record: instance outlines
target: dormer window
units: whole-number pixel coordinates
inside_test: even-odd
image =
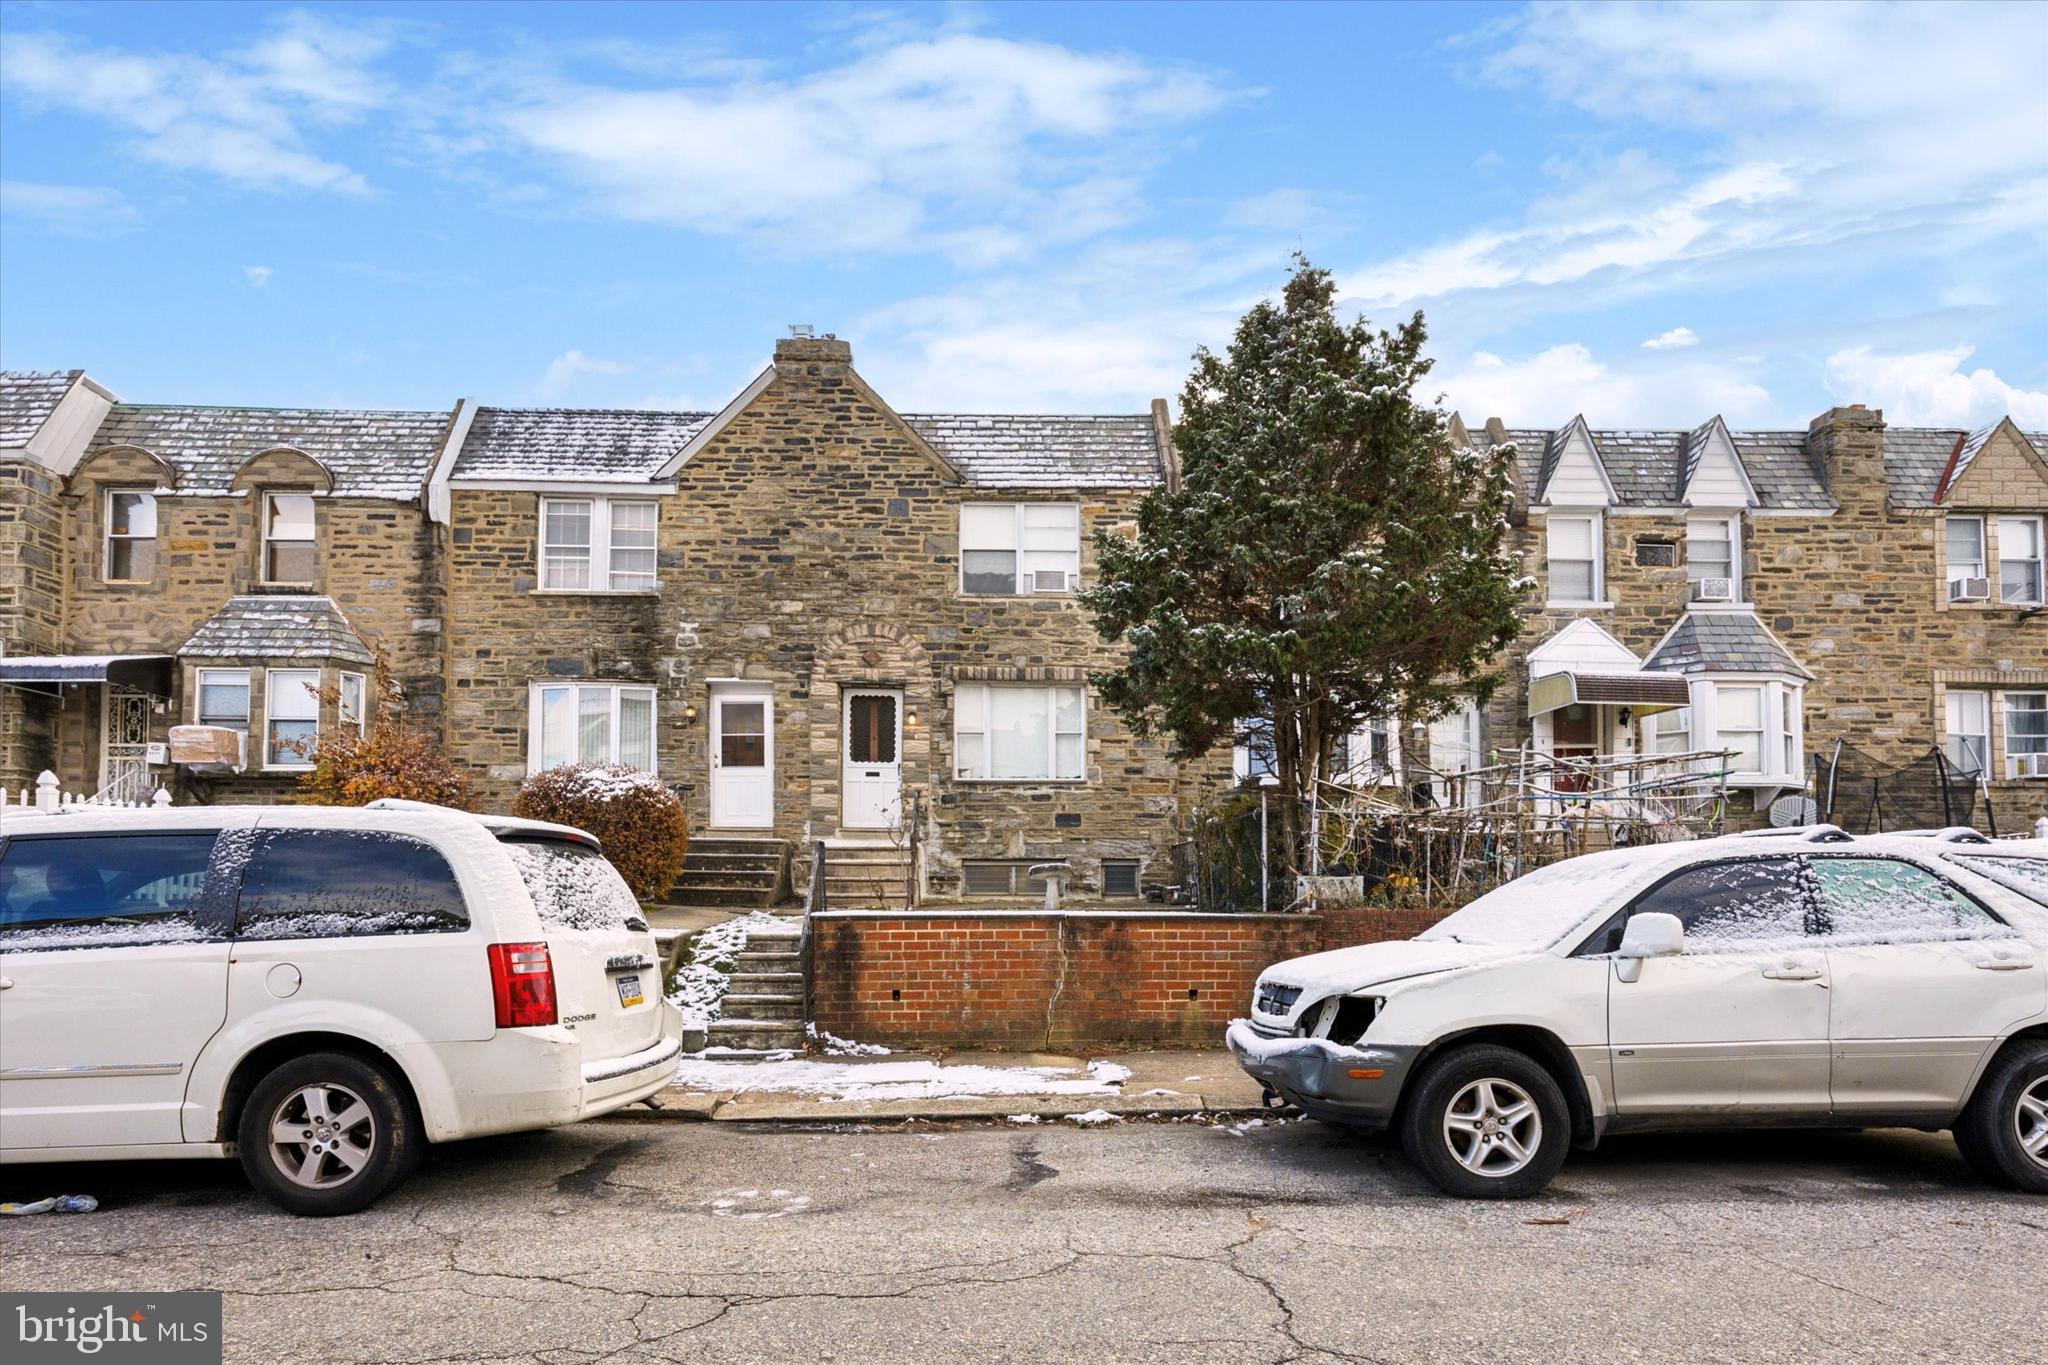
[[[1698,603],[1741,601],[1739,574],[1739,519],[1732,517],[1690,519],[1687,524],[1687,573],[1690,600]]]
[[[1592,605],[1602,602],[1602,518],[1597,515],[1553,515],[1548,516],[1546,537],[1549,578],[1549,602],[1559,605]]]
[[[263,496],[263,579],[266,583],[303,586],[314,583],[317,571],[317,557],[315,541],[315,501],[309,493],[270,493]]]
[[[137,490],[110,490],[106,495],[106,534],[103,575],[108,582],[151,582],[155,577],[158,528],[156,500],[151,492]]]

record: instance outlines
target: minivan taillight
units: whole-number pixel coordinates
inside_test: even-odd
[[[554,1025],[558,1019],[557,997],[548,946],[543,942],[489,945],[489,955],[497,1028]]]

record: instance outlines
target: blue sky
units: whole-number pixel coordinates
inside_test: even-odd
[[[715,407],[748,379],[790,322],[849,337],[865,377],[904,410],[1121,411],[1178,391],[1195,344],[1219,345],[1246,304],[1275,288],[1296,248],[1338,273],[1349,306],[1388,323],[1420,307],[1432,324],[1435,388],[1469,417],[1556,423],[1581,410],[1597,425],[1800,424],[1837,401],[1881,405],[1894,423],[2048,422],[2048,6],[1043,5],[904,8],[783,5],[0,5],[0,362],[13,369],[83,366],[130,400],[442,407],[461,394],[501,404]]]

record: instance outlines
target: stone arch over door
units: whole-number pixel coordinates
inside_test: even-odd
[[[812,829],[832,831],[840,827],[844,719],[843,690],[861,685],[903,689],[903,710],[901,764],[905,819],[909,816],[911,792],[922,788],[930,799],[934,751],[931,728],[937,701],[929,654],[909,629],[892,622],[859,622],[831,634],[816,654],[811,680],[809,767]]]

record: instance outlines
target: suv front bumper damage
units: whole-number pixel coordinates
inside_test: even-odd
[[[1390,1124],[1408,1072],[1423,1048],[1409,1045],[1346,1047],[1322,1039],[1270,1034],[1240,1019],[1226,1031],[1226,1043],[1246,1073],[1312,1117],[1361,1127],[1384,1128]]]

